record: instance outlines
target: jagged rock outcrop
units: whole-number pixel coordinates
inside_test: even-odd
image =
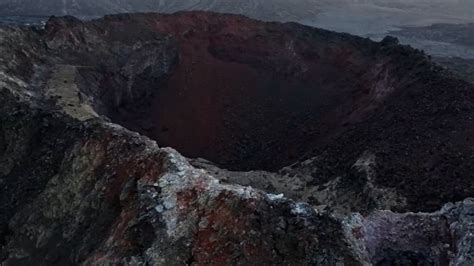
[[[2,96],[2,106],[15,109],[17,115],[12,123],[2,120],[2,134],[8,138],[16,136],[22,142],[16,143],[7,138],[7,150],[13,146],[29,151],[15,161],[15,166],[2,177],[2,260],[5,265],[44,265],[128,263],[171,264],[182,265],[192,263],[203,265],[211,263],[269,263],[298,264],[310,262],[319,263],[354,263],[358,260],[345,243],[340,222],[326,214],[317,214],[309,205],[299,204],[283,199],[275,200],[270,195],[245,187],[222,185],[205,171],[192,168],[183,157],[173,150],[158,148],[155,142],[115,125],[98,121],[79,122],[63,115],[46,114],[41,110],[35,115],[28,105],[13,96],[5,89]],[[322,226],[328,228],[329,236],[318,228]],[[8,116],[12,110],[2,111],[2,117]],[[22,114],[28,121],[23,120],[18,113]]]
[[[265,23],[238,16],[198,12],[171,15],[149,14],[121,15],[85,22],[69,17],[51,18],[44,29],[3,27],[0,31],[0,259],[4,265],[149,265],[204,265],[243,264],[325,265],[470,265],[474,254],[471,249],[472,207],[473,177],[473,86],[454,77],[429,61],[422,53],[388,38],[380,43],[294,24]],[[187,159],[171,148],[160,147],[171,146],[189,157],[203,157],[207,159]]]

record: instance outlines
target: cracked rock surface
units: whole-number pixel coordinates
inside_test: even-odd
[[[421,52],[398,44],[396,39],[388,38],[379,43],[348,35],[320,30],[292,23],[265,23],[238,16],[199,12],[184,12],[171,15],[149,14],[118,15],[87,22],[70,17],[51,18],[44,29],[0,27],[0,263],[4,265],[467,265],[473,265],[474,187],[473,117],[474,87],[438,67]]]

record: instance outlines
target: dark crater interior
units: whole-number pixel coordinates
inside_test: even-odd
[[[78,27],[76,32],[85,43],[78,47],[60,47],[68,50],[69,63],[88,65],[78,68],[81,91],[93,98],[99,110],[116,122],[155,139],[162,146],[171,146],[189,157],[202,157],[231,170],[275,170],[293,163],[309,152],[324,145],[351,123],[359,121],[369,111],[378,105],[401,81],[392,75],[393,67],[386,55],[377,54],[378,44],[362,39],[304,27],[294,24],[262,24],[236,15],[222,24],[218,16],[203,16],[201,21],[197,12],[192,19],[183,18],[179,23],[171,23],[166,16],[149,28],[131,29],[123,25],[111,32],[91,23],[87,33]],[[56,38],[68,38],[72,36],[58,34],[54,20],[49,23],[48,32]],[[104,37],[103,41],[87,36],[88,32]],[[70,24],[80,23],[71,18]]]
[[[251,170],[275,171],[316,155],[311,176],[318,185],[341,175],[349,183],[358,179],[351,174],[354,164],[366,153],[375,155],[376,185],[397,188],[407,199],[410,210],[437,210],[443,202],[461,200],[474,188],[473,141],[471,136],[474,131],[473,109],[474,95],[471,85],[456,78],[431,62],[425,54],[410,47],[398,45],[396,38],[388,37],[378,43],[363,38],[308,27],[293,23],[263,23],[240,16],[193,12],[170,15],[148,14],[107,16],[100,20],[84,22],[71,18],[50,19],[43,33],[52,63],[75,66],[76,79],[82,99],[92,104],[97,112],[126,127],[156,140],[159,145],[173,147],[187,157],[204,158],[223,168],[240,171]]]

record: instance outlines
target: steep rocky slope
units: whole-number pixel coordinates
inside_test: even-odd
[[[238,16],[199,12],[169,15],[151,14],[116,15],[86,23],[71,17],[51,18],[44,29],[0,27],[0,226],[1,262],[6,265],[197,264],[374,265],[468,265],[472,263],[472,199],[474,182],[473,145],[473,85],[458,79],[434,64],[422,53],[409,47],[401,46],[390,37],[378,44],[365,39],[289,23],[265,23]],[[171,146],[192,159],[187,159],[171,148],[160,146]]]

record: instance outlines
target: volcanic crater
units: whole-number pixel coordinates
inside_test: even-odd
[[[375,155],[377,176],[373,181],[384,187],[397,188],[408,200],[408,205],[425,210],[436,210],[447,200],[459,200],[469,196],[474,170],[469,158],[473,155],[471,135],[474,127],[472,117],[473,94],[469,84],[458,79],[433,63],[422,51],[399,45],[397,39],[389,37],[378,43],[366,39],[290,23],[261,22],[237,15],[224,15],[202,12],[168,14],[143,14],[106,16],[102,19],[84,22],[71,17],[50,19],[43,34],[48,48],[56,66],[72,67],[71,83],[76,84],[82,102],[90,104],[95,111],[117,123],[156,140],[159,145],[173,147],[189,158],[203,158],[222,168],[234,171],[261,170],[275,172],[313,157],[312,183],[320,184],[340,176],[352,180],[350,172],[356,162],[367,153]],[[452,191],[440,190],[448,181],[456,184]],[[421,190],[426,182],[436,182],[432,187]],[[431,200],[433,193],[442,195],[439,200]],[[64,71],[64,67],[60,67],[52,72]],[[427,200],[420,205],[419,198]]]
[[[105,22],[80,22],[70,18],[68,27],[60,27],[64,20],[50,20],[46,28],[50,43],[57,45],[59,37],[63,39],[60,48],[63,64],[76,66],[81,91],[90,98],[95,106],[114,121],[150,137],[163,146],[171,146],[189,157],[202,157],[228,169],[237,170],[276,170],[294,163],[318,148],[323,147],[352,124],[362,120],[373,110],[382,104],[392,92],[410,82],[411,75],[404,75],[402,62],[396,62],[384,49],[390,50],[391,43],[379,44],[368,40],[311,28],[291,23],[262,23],[239,16],[224,17],[196,12],[191,14],[154,16],[145,14],[131,17],[126,15],[105,18]]]
[[[52,17],[44,28],[0,28],[0,170],[0,261],[13,265],[20,262],[65,265],[143,264],[212,265],[233,264],[336,265],[385,265],[469,263],[474,200],[468,199],[474,192],[474,86],[433,63],[422,51],[398,44],[395,38],[387,37],[381,42],[290,23],[259,22],[242,16],[200,12],[185,12],[168,15],[148,13],[107,16],[98,20],[82,21],[72,17]]]

